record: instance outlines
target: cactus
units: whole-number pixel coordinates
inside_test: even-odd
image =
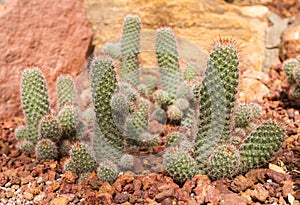
[[[62,138],[64,139],[68,139],[73,140],[77,139],[77,127],[78,117],[77,110],[71,103],[70,105],[66,105],[58,114],[58,117],[61,125],[62,133]]]
[[[43,75],[39,68],[28,68],[23,71],[21,86],[21,95],[23,110],[26,120],[26,126],[28,130],[28,138],[32,143],[36,144],[38,137],[38,123],[42,116],[49,113],[50,109],[47,86]]]
[[[102,51],[107,54],[111,56],[111,57],[115,59],[119,59],[119,61],[122,57],[122,55],[120,45],[119,43],[115,43],[107,42],[109,43],[104,44],[102,48]]]
[[[189,62],[186,67],[186,68],[184,72],[184,79],[187,80],[192,80],[198,75],[200,68],[198,67],[200,67],[197,63],[191,62]]]
[[[93,97],[93,102],[96,115],[96,120],[101,132],[110,144],[120,150],[122,150],[124,145],[123,144],[123,137],[117,128],[113,120],[110,104],[111,99],[114,93],[117,89],[117,83],[116,74],[111,59],[105,59],[95,58],[91,64],[91,70],[90,74],[92,95]]]
[[[168,105],[167,111],[167,115],[169,120],[172,121],[180,121],[182,119],[183,115],[183,113],[181,109],[176,105],[170,105],[169,107]]]
[[[75,104],[76,100],[76,96],[74,84],[73,80],[71,76],[72,75],[60,75],[57,80],[57,84],[58,102],[58,108],[61,109],[66,105],[69,104]]]
[[[26,126],[21,125],[21,126],[18,127],[15,131],[15,136],[20,140],[24,140],[28,139],[28,131],[26,127]]]
[[[185,137],[184,134],[178,132],[175,132],[168,134],[166,138],[167,138],[166,146],[169,147],[169,146],[173,146],[177,145],[182,141],[186,138]]]
[[[118,163],[121,168],[127,170],[133,167],[134,163],[134,159],[132,155],[126,154],[122,155],[122,156],[119,162],[120,163]]]
[[[206,172],[209,173],[209,176],[215,179],[226,177],[231,177],[235,175],[239,170],[239,167],[241,162],[240,158],[240,154],[236,147],[232,145],[222,145],[220,146],[219,146],[213,151],[208,159],[207,163]]]
[[[97,175],[101,181],[106,182],[108,182],[113,183],[117,177],[118,175],[118,170],[117,166],[113,162],[106,160],[104,162],[100,163],[97,169]]]
[[[77,143],[76,143],[71,147],[70,154],[70,159],[72,162],[76,167],[76,169],[79,174],[82,173],[95,170],[96,168],[96,163],[92,157],[88,152],[83,144]]]
[[[283,65],[283,69],[286,75],[287,75],[288,81],[290,84],[294,84],[295,82],[294,70],[297,69],[298,65],[299,65],[299,61],[296,59],[289,59],[285,61],[284,61]]]
[[[130,83],[135,86],[140,83],[139,82],[139,64],[138,57],[140,46],[140,36],[141,24],[140,20],[138,16],[130,15],[129,15],[125,18],[122,31],[121,44],[121,56],[122,54],[121,61],[121,78],[123,82],[127,82]]]
[[[55,142],[59,141],[59,140],[61,136],[61,129],[60,124],[58,120],[55,116],[51,114],[46,114],[48,115],[44,115],[40,121],[39,126],[39,136],[40,138],[49,139]]]
[[[57,147],[55,143],[49,139],[42,139],[38,141],[35,147],[35,152],[37,157],[43,159],[56,159],[58,156],[58,152]]]
[[[278,126],[276,122],[270,120],[265,122],[258,127],[246,138],[240,148],[241,152],[241,156],[242,166],[243,170],[246,171],[252,168],[262,164],[266,162],[271,159],[276,151],[279,149],[279,145],[283,142],[284,136],[284,131],[282,127]]]
[[[187,180],[190,179],[197,174],[199,170],[198,167],[197,163],[187,152],[182,149],[177,149],[173,147],[170,147],[166,152],[164,156],[164,165],[167,170],[174,180],[180,183],[182,183]]]
[[[161,82],[162,86],[165,91],[169,92],[171,96],[176,96],[176,94],[180,84],[183,82],[183,77],[179,69],[179,59],[178,54],[177,43],[174,35],[171,29],[169,28],[162,28],[157,31],[156,35],[155,50],[159,68],[160,68]]]
[[[27,152],[33,152],[35,148],[35,143],[34,145],[31,141],[27,140],[22,140],[18,142],[16,147],[22,151]]]

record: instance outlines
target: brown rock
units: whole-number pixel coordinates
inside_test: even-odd
[[[173,189],[166,189],[168,190],[164,190],[159,193],[155,196],[156,201],[158,202],[162,202],[164,199],[174,197],[175,190]]]
[[[238,176],[232,180],[231,184],[230,186],[233,191],[238,192],[243,191],[250,187],[254,185],[253,181],[247,178],[242,175],[240,175]]]
[[[253,200],[257,200],[261,202],[265,202],[266,200],[269,196],[269,191],[264,188],[262,184],[257,184],[254,186],[254,190],[249,190],[251,189],[246,190],[246,193],[250,195]]]
[[[292,58],[295,57],[300,54],[300,15],[299,13],[294,23],[287,28],[283,33],[281,38],[280,57],[284,60],[288,58]]]
[[[248,202],[246,198],[238,195],[238,194],[233,193],[231,194],[225,194],[221,195],[220,205],[247,205],[247,201]]]
[[[184,38],[178,38],[180,53],[182,58],[188,60],[197,57],[202,65],[206,61],[204,53],[201,49],[210,48],[212,42],[220,37],[231,38],[241,42],[243,46],[244,66],[246,68],[257,70],[261,70],[265,55],[265,31],[268,27],[268,21],[267,16],[269,8],[262,6],[241,7],[214,0],[207,1],[205,0],[184,0],[180,1],[174,0],[132,1],[128,0],[102,1],[86,0],[87,16],[92,25],[95,34],[94,43],[96,46],[96,51],[100,49],[102,45],[108,41],[114,41],[120,37],[120,32],[123,19],[126,15],[132,12],[140,16],[143,23],[143,30],[155,30],[159,27],[167,25],[174,29],[175,34]],[[153,39],[155,32],[151,33],[147,32],[142,33],[142,50],[154,50],[154,43]],[[111,10],[115,12],[111,16]]]
[[[268,87],[260,81],[256,79],[252,78],[242,78],[241,83],[239,88],[240,92],[239,93],[239,98],[241,102],[263,102],[263,97],[268,94],[270,93],[270,91]]]
[[[114,202],[118,204],[120,204],[128,201],[129,199],[129,193],[125,192],[121,192],[123,193],[117,193],[114,198]]]
[[[55,199],[51,200],[50,205],[67,205],[68,203],[68,199],[64,197],[59,197],[57,198],[53,198]]]
[[[115,191],[114,187],[109,184],[108,182],[104,182],[99,189],[98,193],[108,193],[112,195],[113,195]]]
[[[204,199],[206,203],[218,204],[218,203],[220,200],[220,194],[219,190],[214,187],[215,186],[209,185],[206,188],[206,194],[205,199]]]
[[[18,115],[21,115],[20,96],[20,83],[21,71],[29,64],[33,64],[41,67],[45,74],[50,90],[50,96],[54,99],[55,94],[55,81],[58,75],[64,73],[69,73],[74,76],[78,74],[88,55],[92,34],[85,16],[84,4],[82,0],[58,1],[60,0],[46,1],[38,0],[33,2],[29,0],[11,0],[5,2],[5,10],[1,13],[0,22],[1,27],[0,34],[1,39],[0,44],[1,53],[0,58],[0,108],[1,118]],[[54,105],[54,100],[51,104]]]
[[[67,171],[63,174],[62,181],[65,182],[69,183],[71,184],[75,182],[75,180],[79,177],[74,173],[70,172],[72,171]]]
[[[0,173],[0,187],[4,186],[8,180],[8,176],[4,173]]]

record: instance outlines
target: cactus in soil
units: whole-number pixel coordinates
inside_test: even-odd
[[[130,83],[135,86],[139,84],[139,65],[138,56],[140,48],[140,36],[141,24],[140,20],[138,16],[130,15],[128,15],[125,19],[123,25],[121,40],[121,69],[120,67],[122,81]]]
[[[244,141],[240,147],[241,154],[242,168],[245,171],[262,164],[266,162],[271,159],[276,151],[278,151],[280,145],[283,141],[284,133],[285,135],[283,128],[273,121],[270,120],[263,123],[252,132]]]
[[[113,183],[117,177],[118,175],[118,167],[113,162],[106,160],[99,164],[99,165],[97,169],[97,175],[101,181],[106,182]]]
[[[33,152],[35,148],[35,143],[34,145],[31,141],[27,140],[22,140],[18,142],[16,147],[22,151],[27,152]]]
[[[55,142],[59,141],[61,136],[61,128],[60,124],[58,120],[55,116],[51,114],[46,114],[48,115],[44,115],[40,121],[39,126],[39,136],[40,138],[49,139]]]
[[[239,77],[239,62],[238,49],[233,41],[222,39],[216,42],[209,55],[205,75],[202,82],[194,86],[192,91],[189,84],[194,83],[199,74],[199,64],[189,63],[183,75],[179,66],[179,58],[176,39],[171,29],[167,28],[161,28],[156,32],[155,47],[155,52],[159,69],[160,79],[153,76],[139,76],[139,65],[138,57],[140,50],[140,33],[141,25],[138,17],[131,16],[125,17],[120,44],[120,57],[113,57],[121,63],[113,64],[111,59],[104,57],[94,59],[91,65],[91,84],[94,107],[96,115],[96,127],[93,139],[93,155],[99,164],[97,174],[102,180],[111,182],[117,177],[118,167],[122,170],[127,170],[133,165],[131,153],[132,149],[145,146],[150,147],[164,142],[164,133],[173,133],[166,136],[166,152],[164,156],[164,164],[166,169],[175,180],[181,183],[199,173],[205,173],[215,179],[223,177],[230,177],[269,160],[271,155],[259,158],[255,151],[252,147],[259,147],[258,153],[265,155],[271,145],[276,147],[275,152],[283,138],[282,128],[272,121],[272,126],[263,123],[260,127],[253,126],[260,113],[260,106],[247,105],[235,108]],[[156,122],[165,124],[163,133],[156,135],[149,123]],[[265,142],[267,146],[262,146],[257,136],[267,136]],[[120,66],[120,76],[117,77],[114,65]],[[113,49],[106,49],[105,53],[111,53]],[[273,143],[275,134],[277,142]],[[273,138],[269,133],[274,134]],[[121,158],[124,163],[120,163]]]
[[[236,147],[232,145],[223,145],[219,146],[213,151],[208,159],[207,163],[206,172],[210,174],[208,175],[213,178],[231,177],[236,174],[239,170],[239,167],[241,162],[240,158],[240,154]]]
[[[96,122],[98,125],[102,134],[106,139],[106,141],[116,148],[122,150],[124,145],[123,144],[123,137],[119,130],[114,122],[110,105],[111,99],[118,87],[116,75],[113,64],[112,65],[112,60],[108,58],[104,59],[99,58],[95,58],[91,64],[91,70],[90,74],[92,95],[94,107],[96,115]]]
[[[76,95],[74,83],[72,78],[71,75],[60,75],[57,79],[57,84],[58,102],[58,108],[61,109],[66,105],[69,104],[75,104],[76,100]]]
[[[32,141],[32,143],[36,144],[38,137],[38,123],[42,116],[49,113],[50,109],[47,86],[43,75],[39,68],[28,68],[23,71],[21,86],[21,95],[23,110],[26,121],[26,126],[28,130],[28,140]]]
[[[296,59],[291,58],[293,59],[289,59],[285,61],[284,61],[283,65],[283,69],[286,75],[287,75],[288,81],[290,84],[294,84],[295,83],[294,70],[297,69],[298,69],[299,63],[300,62]]]
[[[96,162],[88,152],[83,144],[79,143],[75,143],[71,148],[70,153],[70,162],[69,166],[72,166],[72,162],[76,167],[76,170],[78,174],[90,171],[96,170]]]
[[[104,44],[102,48],[103,53],[105,53],[112,57],[112,58],[120,60],[122,57],[121,49],[120,47],[120,43],[113,43],[109,42],[105,44]]]
[[[198,166],[196,160],[193,158],[183,149],[178,148],[170,147],[166,152],[164,156],[164,165],[165,167],[176,182],[182,183],[187,180],[192,178],[193,177],[197,174],[198,174]]]
[[[54,142],[49,139],[42,139],[38,141],[35,147],[35,152],[37,157],[43,159],[56,159],[58,156],[58,150],[57,146]]]

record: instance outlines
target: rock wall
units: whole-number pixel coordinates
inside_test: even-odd
[[[85,16],[84,4],[82,0],[67,0],[63,1],[57,0],[46,1],[40,0],[8,0],[1,5],[0,14],[0,97],[0,118],[4,118],[21,115],[20,96],[20,79],[22,71],[27,65],[36,65],[41,67],[45,74],[50,90],[50,95],[54,100],[55,90],[55,81],[58,75],[62,73],[69,73],[75,76],[78,74],[88,55],[92,37],[92,31]],[[51,101],[54,107],[55,101]]]

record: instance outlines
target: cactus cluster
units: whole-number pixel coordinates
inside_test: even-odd
[[[126,160],[132,153],[131,147],[136,147],[135,152],[141,146],[149,147],[165,143],[164,166],[169,173],[177,182],[183,182],[198,173],[204,173],[213,178],[230,177],[267,162],[279,148],[284,136],[284,129],[272,120],[257,124],[261,109],[258,105],[250,104],[242,104],[238,105],[236,95],[238,91],[239,75],[239,61],[238,48],[233,41],[222,39],[216,42],[209,55],[203,80],[200,84],[195,80],[199,74],[199,65],[194,62],[188,62],[185,68],[181,68],[176,38],[172,30],[165,27],[157,30],[155,41],[155,52],[160,79],[146,77],[142,78],[140,71],[142,64],[138,60],[140,49],[140,36],[141,22],[138,16],[129,15],[124,19],[121,40],[117,44],[107,43],[103,50],[110,57],[96,58],[91,65],[91,81],[100,83],[97,85],[92,83],[93,100],[99,128],[101,130],[99,138],[105,139],[109,144],[117,145],[118,153],[125,153]],[[159,124],[165,124],[163,133],[152,133],[151,125],[153,121]],[[101,78],[94,78],[99,69],[102,73]],[[120,167],[120,161],[110,160]],[[162,136],[166,137],[166,142],[162,142]],[[134,97],[130,97],[129,93],[134,93]],[[99,140],[94,140],[95,147]],[[116,75],[119,68],[120,76]],[[121,63],[112,63],[119,60]],[[108,65],[101,62],[110,62]],[[145,139],[150,142],[145,144]],[[272,152],[268,151],[272,146]],[[120,143],[126,146],[119,146]],[[98,109],[98,105],[102,110]],[[109,132],[105,131],[109,128]]]
[[[287,59],[289,60],[284,61],[283,65],[283,69],[287,77],[290,86],[288,94],[290,99],[296,103],[294,104],[300,104],[300,55],[295,58]]]
[[[70,157],[64,164],[65,169],[80,174],[84,175],[96,170],[99,178],[103,181],[113,182],[120,172],[131,170],[138,162],[135,157],[142,153],[150,154],[154,153],[155,146],[165,146],[165,152],[162,156],[165,169],[176,181],[181,183],[199,173],[206,174],[214,179],[225,177],[230,177],[265,163],[271,158],[278,149],[284,138],[284,129],[274,121],[270,120],[257,124],[261,108],[253,104],[238,104],[236,97],[238,91],[239,75],[239,60],[238,49],[233,41],[223,39],[216,41],[208,57],[207,65],[202,82],[198,82],[199,76],[199,65],[195,62],[182,63],[179,55],[176,37],[171,29],[165,27],[157,30],[155,38],[155,54],[157,61],[156,68],[154,75],[143,76],[143,65],[140,61],[141,20],[138,16],[128,15],[124,20],[120,42],[114,43],[107,43],[102,50],[106,55],[94,58],[90,64],[90,80],[94,113],[93,134],[91,138],[91,146],[86,146],[80,142],[72,143],[81,135],[80,122],[75,104],[76,96],[72,79],[68,77],[60,77],[57,84],[58,94],[58,110],[57,115],[50,111],[47,89],[44,78],[38,69],[25,70],[22,82],[22,101],[27,124],[17,129],[16,136],[23,142],[22,149],[26,150],[35,149],[39,158],[56,158],[63,153],[67,153],[70,148]],[[293,75],[292,81],[298,82],[295,78],[298,74],[294,69],[288,68],[286,70]]]

